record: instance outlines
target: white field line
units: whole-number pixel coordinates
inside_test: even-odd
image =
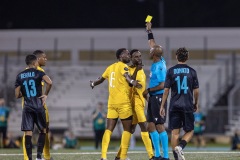
[[[101,152],[78,152],[76,153],[51,153],[51,155],[88,155],[92,154],[96,155],[97,154],[101,154]],[[196,154],[194,153],[201,154],[240,154],[239,152],[226,152],[228,151],[224,152],[203,152],[199,151],[201,152],[185,152],[183,153],[190,154]],[[0,156],[9,156],[24,155],[22,154],[18,154],[10,153],[8,154],[0,154]],[[140,153],[147,153],[144,151],[132,151],[128,152],[129,154]],[[108,154],[115,154],[118,152],[108,152]],[[170,154],[173,152],[169,152]],[[33,153],[33,155],[37,155],[35,154]]]

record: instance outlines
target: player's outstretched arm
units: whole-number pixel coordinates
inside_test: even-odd
[[[143,86],[139,83],[138,82],[140,81],[132,79],[132,77],[126,72],[124,75],[124,76],[128,82],[130,84],[137,88],[141,88]]]
[[[97,80],[93,81],[90,80],[90,86],[92,89],[96,86],[102,83],[103,81],[104,83],[105,78],[101,77],[100,76]]]
[[[164,106],[168,97],[169,93],[169,88],[165,88],[164,91],[161,104],[160,109],[160,114],[159,112],[160,116],[163,116],[164,117],[166,113]]]
[[[153,34],[151,28],[152,30],[152,23],[151,22],[147,22],[146,25],[146,31],[148,34],[148,43],[150,48],[153,48],[154,45],[156,45],[156,43],[154,39]]]

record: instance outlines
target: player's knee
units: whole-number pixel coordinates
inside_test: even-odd
[[[131,134],[133,134],[135,132],[136,128],[134,127],[132,127],[131,130]]]
[[[188,134],[192,133],[193,135],[194,131],[195,130],[188,129],[190,130],[185,129],[185,131],[184,129],[185,133],[190,133]]]
[[[156,127],[157,131],[160,133],[166,130],[165,129],[165,128],[163,124],[157,124]]]
[[[139,125],[142,133],[143,132],[147,132],[148,131],[147,128],[147,123],[146,122],[143,122],[139,123]]]
[[[32,136],[32,131],[25,131],[25,135]]]
[[[46,128],[43,129],[38,132],[42,133],[46,133]]]

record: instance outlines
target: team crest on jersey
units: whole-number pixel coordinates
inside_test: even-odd
[[[126,71],[128,71],[128,68],[126,67],[123,69]]]

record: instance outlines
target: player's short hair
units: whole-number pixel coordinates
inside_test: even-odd
[[[128,50],[125,48],[121,48],[116,51],[116,56],[118,60],[120,57],[120,56],[124,50]]]
[[[161,46],[159,45],[154,45],[150,50],[151,53],[158,57],[161,57],[163,54],[163,50]]]
[[[29,65],[33,63],[35,61],[37,61],[37,57],[35,55],[31,54],[32,55],[27,55],[25,59],[26,64]]]
[[[134,52],[139,52],[139,50],[137,49],[132,49],[130,52],[130,54],[131,58]]]
[[[40,50],[35,50],[33,53],[34,55],[38,57],[39,56],[44,53],[46,53],[44,51]]]
[[[179,48],[176,52],[177,60],[180,62],[184,62],[188,60],[189,52],[184,46],[183,48]]]

